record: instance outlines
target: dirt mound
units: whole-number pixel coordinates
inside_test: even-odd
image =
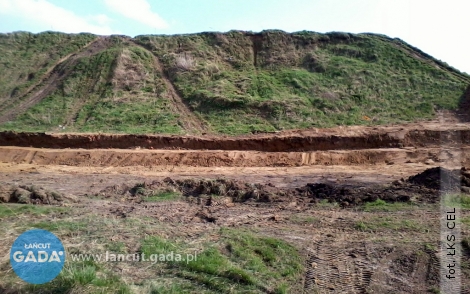
[[[10,203],[33,204],[58,205],[68,202],[74,201],[74,197],[50,190],[47,190],[39,186],[34,185],[30,186],[23,185],[17,186],[6,184],[0,183],[0,203]]]
[[[219,196],[229,197],[236,202],[243,202],[252,199],[256,201],[264,202],[283,201],[278,197],[285,197],[289,195],[289,191],[278,188],[271,184],[258,184],[246,183],[239,181],[226,179],[204,180],[189,179],[179,180],[174,180],[168,177],[161,181],[154,181],[151,183],[138,183],[133,186],[121,185],[117,185],[108,187],[99,192],[97,196],[103,196],[107,198],[112,197],[123,197],[129,200],[135,200],[161,192],[176,191],[187,197],[198,197],[214,195]]]
[[[440,197],[440,191],[453,192],[461,192],[470,193],[470,172],[463,168],[459,170],[449,170],[442,167],[437,167],[428,169],[421,173],[410,177],[406,181],[402,179],[389,184],[366,187],[360,186],[347,186],[335,185],[324,183],[313,183],[297,189],[295,195],[305,196],[311,198],[315,201],[319,199],[326,199],[331,202],[337,202],[344,206],[357,205],[366,202],[370,202],[379,199],[390,202],[412,202],[435,203],[439,201]]]
[[[170,178],[166,178],[163,182],[171,186],[176,188],[182,192],[184,196],[216,195],[230,197],[239,202],[248,200],[249,199],[253,199],[257,201],[270,202],[274,200],[272,196],[281,195],[286,195],[286,193],[273,185],[269,184],[264,185],[262,184],[244,183],[239,181],[226,179],[206,180],[191,180],[193,179],[179,180],[174,181]]]
[[[163,192],[177,192],[189,199],[196,199],[196,203],[209,206],[219,204],[217,199],[230,199],[230,202],[269,202],[288,203],[295,202],[301,206],[312,205],[322,200],[338,203],[342,206],[352,206],[375,201],[379,199],[390,202],[436,203],[439,199],[439,190],[404,180],[395,181],[389,184],[365,186],[358,185],[340,185],[325,183],[310,183],[304,186],[295,188],[280,188],[270,184],[258,184],[226,179],[205,180],[193,179],[176,180],[169,178],[159,181],[154,181],[150,183],[139,183],[133,186],[125,185],[118,185],[105,188],[96,196],[115,197],[135,202],[141,202],[143,198]]]
[[[470,171],[467,171],[466,168],[451,170],[441,167],[436,167],[428,169],[423,172],[413,176],[409,177],[408,182],[412,183],[426,187],[430,189],[448,191],[461,191],[466,192],[470,191]]]
[[[400,181],[396,181],[395,183],[384,185],[368,187],[354,186],[346,186],[334,185],[323,183],[319,183],[307,184],[306,186],[296,189],[297,195],[305,196],[312,199],[313,203],[319,200],[327,200],[330,202],[337,202],[344,206],[359,205],[363,203],[375,201],[379,199],[389,202],[422,202],[433,203],[437,201],[438,195],[435,191]]]

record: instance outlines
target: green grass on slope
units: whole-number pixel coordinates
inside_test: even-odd
[[[71,53],[76,52],[95,39],[97,36],[90,34],[68,34],[52,32],[47,32],[39,34],[33,34],[25,32],[16,32],[9,34],[0,34],[0,99],[14,97],[21,94],[30,86],[35,84],[43,74],[57,62],[61,58]]]
[[[194,65],[192,69],[172,71],[173,81],[191,107],[203,117],[219,132],[233,134],[245,133],[251,130],[271,131],[277,129],[316,127],[328,127],[338,125],[380,124],[410,121],[431,118],[435,113],[434,108],[455,109],[466,85],[454,76],[427,63],[412,57],[392,44],[374,36],[344,34],[344,40],[337,34],[322,35],[311,33],[299,33],[293,36],[277,32],[265,32],[257,56],[256,68],[254,64],[254,57],[242,51],[239,55],[230,55],[229,48],[233,43],[244,44],[240,36],[235,32],[225,35],[192,35],[180,41],[185,51],[190,52]],[[168,37],[139,37],[142,42],[154,47],[156,55],[176,49],[168,46],[172,44]],[[189,55],[176,54],[174,60],[167,58],[167,68],[171,69],[178,60]]]
[[[0,126],[4,129],[45,131],[56,130],[58,125],[67,125],[68,130],[79,131],[145,133],[183,133],[181,122],[184,118],[175,113],[162,75],[167,76],[190,109],[216,132],[233,135],[261,131],[271,131],[294,128],[329,127],[340,125],[369,125],[406,122],[432,118],[437,109],[455,109],[469,81],[470,77],[452,70],[444,64],[420,53],[413,55],[412,46],[405,46],[379,35],[364,34],[297,32],[290,35],[280,31],[265,31],[259,34],[232,31],[224,34],[217,33],[165,36],[138,36],[133,40],[149,50],[126,43],[119,44],[95,56],[83,60],[74,72],[57,91],[12,122]],[[153,55],[163,64],[163,72],[157,69]]]
[[[66,78],[61,87],[13,121],[3,124],[3,129],[10,130],[33,131],[60,131],[59,125],[66,126],[66,131],[92,132],[154,133],[182,133],[181,128],[178,124],[178,114],[170,111],[169,102],[160,96],[165,90],[160,77],[153,66],[151,53],[138,47],[123,48],[118,46],[114,46],[95,55],[81,58],[78,63],[73,69],[72,74]]]

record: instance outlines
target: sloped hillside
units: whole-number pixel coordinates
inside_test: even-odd
[[[383,35],[336,33],[320,34],[306,31],[289,34],[281,31],[264,31],[260,33],[231,31],[227,33],[204,33],[187,35],[126,37],[122,36],[103,37],[86,34],[71,35],[48,32],[39,34],[17,33],[0,35],[0,129],[23,131],[56,131],[197,134],[206,133],[231,135],[262,131],[343,125],[394,123],[432,118],[437,109],[457,109],[470,82],[470,77],[456,70],[398,39],[391,39]]]

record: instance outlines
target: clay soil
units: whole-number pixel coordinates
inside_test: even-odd
[[[235,137],[197,136],[193,137],[138,135],[70,134],[26,134],[9,132],[0,134],[0,162],[1,206],[16,203],[68,207],[73,207],[78,215],[93,218],[125,219],[140,218],[151,219],[166,228],[178,228],[170,233],[191,242],[223,227],[251,229],[268,236],[282,239],[294,245],[301,253],[305,262],[305,272],[296,290],[305,293],[430,293],[439,289],[439,240],[440,198],[443,190],[465,194],[470,192],[470,155],[470,123],[425,123],[380,127],[350,127],[321,130],[317,129]],[[146,197],[160,191],[172,191],[182,196],[177,199],[156,202],[146,201]],[[146,274],[139,269],[113,268],[118,273],[128,272],[133,282],[145,280]],[[462,293],[470,293],[470,277],[465,267],[462,274]],[[390,205],[390,209],[366,209],[379,199]],[[6,252],[15,235],[9,234],[0,249]],[[121,241],[131,248],[136,245],[134,241],[123,237]],[[462,225],[462,237],[469,237],[468,227]],[[447,186],[441,186],[441,174],[448,179]],[[463,209],[460,217],[469,218],[470,211]]]

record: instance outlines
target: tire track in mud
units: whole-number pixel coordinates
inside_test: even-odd
[[[304,279],[304,293],[349,293],[355,293],[359,294],[372,293],[425,293],[431,287],[439,285],[439,262],[434,251],[425,248],[423,243],[403,244],[396,244],[377,242],[354,242],[326,235],[324,239],[312,242],[307,248],[308,254]]]
[[[359,256],[359,251],[356,253],[355,258],[360,257],[362,259],[355,260],[345,252],[344,248],[337,247],[337,244],[332,244],[330,239],[325,241],[319,241],[315,242],[309,247],[310,255],[307,262],[307,268],[304,283],[304,287],[305,293],[316,293],[315,291],[322,293],[367,293],[367,287],[371,282],[372,270],[372,266],[365,260],[366,256],[365,251]]]

